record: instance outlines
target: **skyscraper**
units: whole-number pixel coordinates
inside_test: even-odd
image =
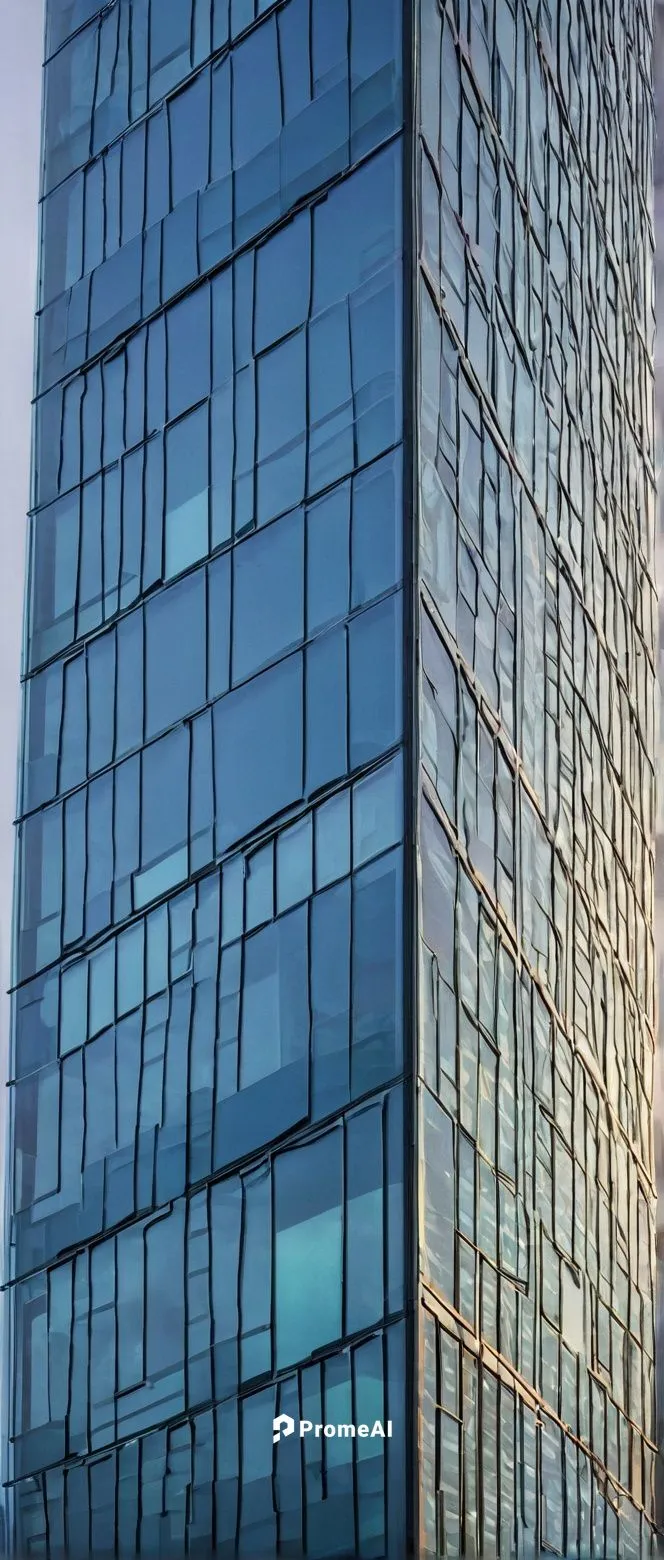
[[[9,1494],[13,1540],[20,1554],[404,1555],[649,1554],[652,1540],[654,1327],[653,1153],[654,516],[651,7],[542,0],[176,0],[47,0],[42,238],[18,864],[12,1077]],[[313,1429],[275,1439],[278,1416]]]

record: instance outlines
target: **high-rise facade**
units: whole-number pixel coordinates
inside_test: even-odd
[[[662,133],[664,122],[664,0],[656,0],[654,11],[654,47],[653,78],[657,132],[655,145],[654,178],[655,253],[656,261],[656,293],[660,315],[655,354],[658,511],[656,546],[656,578],[659,594],[659,675],[660,723],[656,757],[658,782],[656,843],[655,928],[658,992],[662,993],[664,976],[664,791],[662,785],[664,770],[664,728],[661,717],[661,703],[664,686],[664,599],[662,592],[664,553],[664,490],[661,482],[664,418],[664,333],[661,322],[661,308],[664,280],[662,261],[664,234],[664,139]],[[658,1046],[654,1103],[656,1176],[658,1193],[656,1242],[657,1246],[657,1437],[659,1454],[657,1474],[657,1515],[660,1530],[664,1530],[664,1376],[662,1372],[662,1343],[664,1339],[664,1214],[662,1200],[664,1189],[664,1012],[660,995],[658,1021]]]
[[[11,1107],[9,1509],[15,1549],[26,1554],[310,1554],[647,1555],[651,1549],[654,1436],[653,996],[654,516],[651,8],[551,0],[195,0],[47,0],[42,235],[18,861]],[[391,1436],[272,1438],[280,1413],[317,1424],[391,1423]]]

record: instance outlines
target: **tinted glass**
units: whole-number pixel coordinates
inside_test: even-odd
[[[453,6],[418,0],[417,113],[417,471],[421,773],[418,1068],[423,1250],[420,1507],[426,1553],[506,1554],[534,1544],[566,1554],[649,1552],[652,1544],[652,1389],[654,1267],[642,1253],[654,1224],[648,1147],[653,1056],[652,864],[653,788],[652,451],[656,442],[646,381],[653,320],[648,166],[653,133],[647,77],[651,25],[640,2],[589,22],[582,5],[530,7],[516,0]],[[638,37],[632,80],[639,150],[628,149],[611,99],[618,58],[630,55]],[[628,460],[644,500],[636,506],[614,474]],[[639,252],[646,290],[621,286],[634,251]],[[613,369],[622,334],[635,343],[617,380]],[[621,1502],[606,1493],[620,1466]]]
[[[402,340],[401,4],[387,0],[378,18],[365,1],[141,0],[109,6],[48,0],[41,261],[16,932],[12,1105],[12,1412],[19,1549],[150,1552],[216,1546],[235,1552],[398,1553],[403,1544],[405,1399],[402,1060]],[[298,1399],[313,1415],[394,1417],[390,1440],[325,1442],[325,1494],[305,1488],[289,1444],[274,1445],[270,1420]]]

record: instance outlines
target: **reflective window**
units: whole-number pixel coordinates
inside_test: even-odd
[[[280,1514],[272,1509],[273,1457],[281,1487],[299,1490],[299,1438],[284,1438],[272,1451],[272,1420],[283,1411],[297,1418],[300,1405],[312,1422],[349,1423],[354,1402],[358,1419],[372,1427],[376,1419],[393,1424],[391,1438],[341,1439],[320,1448],[327,1471],[339,1493],[325,1492],[320,1479],[304,1481],[301,1502],[292,1509],[299,1542],[318,1554],[332,1543],[336,1549],[355,1552],[366,1543],[384,1549],[387,1532],[402,1549],[406,1473],[404,1435],[399,1421],[405,1388],[405,1341],[403,1324],[398,1322],[320,1363],[282,1376],[278,1386],[257,1387],[241,1396],[227,1397],[213,1409],[203,1408],[187,1419],[147,1431],[138,1429],[128,1449],[113,1446],[91,1469],[103,1469],[103,1477],[76,1478],[79,1468],[52,1468],[47,1493],[39,1480],[25,1476],[17,1486],[18,1520],[40,1536],[52,1531],[54,1509],[65,1523],[65,1513],[76,1510],[78,1522],[93,1532],[96,1549],[108,1548],[117,1530],[142,1546],[149,1543],[156,1523],[172,1536],[195,1527],[173,1469],[190,1467],[197,1491],[209,1490],[206,1520],[218,1530],[239,1529],[243,1546],[250,1552],[275,1546]],[[192,1326],[207,1327],[208,1313],[193,1301],[197,1268],[192,1267]],[[33,1334],[35,1340],[45,1335],[45,1316],[37,1298]],[[128,1477],[137,1503],[122,1500],[116,1517],[116,1490],[125,1492]],[[123,1316],[131,1314],[131,1296],[123,1294]],[[203,1352],[191,1361],[191,1370],[203,1368]],[[122,1287],[132,1266],[122,1263]],[[139,1409],[134,1416],[137,1427],[146,1414]],[[209,1478],[216,1466],[219,1478]]]
[[[198,571],[170,590],[156,596],[146,607],[145,626],[146,736],[151,736],[173,724],[205,701],[206,682],[205,605],[205,573]]]
[[[609,103],[616,65],[637,35],[649,56],[648,22],[639,3],[602,27],[602,48],[594,52],[582,7],[542,8],[537,21],[522,0],[457,7],[419,0],[417,73],[418,135],[417,465],[420,590],[417,617],[421,781],[419,849],[418,1059],[422,1169],[422,1544],[428,1553],[520,1553],[535,1530],[542,1549],[587,1555],[594,1546],[648,1553],[652,1542],[651,1408],[654,1270],[640,1263],[636,1238],[651,1099],[654,978],[651,937],[653,811],[651,549],[642,524],[646,513],[654,535],[654,494],[647,471],[656,439],[646,392],[653,290],[616,285],[633,251],[649,255],[646,163],[653,142],[646,79],[639,60],[632,76],[639,151],[629,151]],[[618,383],[612,368],[620,336],[636,343]],[[614,475],[630,466],[642,500]],[[523,1396],[524,1381],[537,1393],[537,1415]],[[593,384],[593,413],[586,415],[586,384]],[[625,1378],[627,1354],[637,1382]]]
[[[167,313],[167,357],[168,371],[167,408],[169,418],[175,418],[208,395],[210,390],[210,323],[209,319],[210,297],[208,290],[204,288],[196,290]]]
[[[401,5],[385,0],[379,26],[366,0],[173,0],[97,6],[88,0],[48,0],[45,129],[23,753],[21,775],[12,1083],[13,1416],[19,1547],[151,1550],[215,1543],[264,1554],[282,1547],[379,1555],[403,1533],[404,1401],[403,970],[402,318]],[[302,1487],[298,1447],[270,1439],[278,1407],[321,1421],[393,1417],[390,1439],[317,1441],[316,1490]]]
[[[352,376],[335,390],[334,357],[350,327],[320,314],[262,353],[256,345],[265,286],[258,266],[255,309],[252,257],[245,257],[208,286],[195,290],[105,362],[103,376],[96,366],[58,392],[60,415],[48,396],[39,401],[38,419],[49,416],[49,437],[61,438],[68,463],[49,471],[48,457],[39,465],[40,503],[63,487],[89,477],[81,491],[38,511],[33,522],[35,612],[31,635],[32,665],[108,619],[164,579],[174,576],[216,547],[310,498],[392,446],[400,435],[400,339],[397,254],[400,238],[393,205],[398,160],[391,149],[360,174],[377,184],[378,211],[370,204],[375,229],[353,240],[341,286],[390,292],[391,328],[379,332],[386,356],[362,369],[362,354],[351,352]],[[400,460],[392,453],[310,510],[312,549],[308,566],[311,630],[348,609],[342,510],[351,507],[351,605],[360,605],[395,584],[401,573]],[[210,353],[205,331],[212,303],[213,397],[189,410],[196,398],[210,394]],[[298,246],[311,245],[311,223],[301,226]],[[347,316],[354,292],[332,306]],[[346,188],[332,191],[322,205],[339,203]]]
[[[377,54],[364,0],[341,0],[327,27],[309,23],[307,6],[292,0],[253,30],[255,0],[231,6],[232,51],[188,80],[192,65],[200,66],[216,44],[218,0],[211,20],[209,1],[176,0],[167,22],[156,20],[158,9],[145,0],[128,11],[105,11],[66,44],[46,65],[46,232],[53,233],[56,214],[68,208],[66,254],[59,238],[45,252],[40,330],[40,382],[43,388],[82,364],[88,354],[109,345],[119,330],[150,312],[284,215],[296,204],[390,137],[400,125],[399,9],[390,1]],[[128,134],[127,117],[140,120],[149,104],[155,110]],[[256,114],[255,80],[261,79],[261,112]],[[284,251],[278,237],[273,242],[273,264]],[[57,188],[69,176],[67,197]],[[221,36],[228,37],[228,14]]]
[[[167,578],[179,573],[208,552],[209,502],[208,494],[209,474],[208,413],[206,406],[186,417],[169,429],[165,445],[166,466],[164,531],[165,573]]]
[[[233,681],[240,682],[301,640],[303,633],[304,602],[303,559],[304,531],[302,514],[294,514],[286,517],[260,535],[236,549],[234,555],[234,614]]]
[[[222,1400],[270,1370],[306,1360],[324,1344],[340,1341],[365,1326],[376,1328],[403,1308],[403,1120],[398,1088],[347,1114],[323,1134],[193,1194],[95,1244],[87,1261],[80,1253],[56,1264],[47,1283],[42,1275],[23,1280],[16,1291],[18,1346],[28,1365],[28,1390],[16,1395],[14,1424],[20,1463],[25,1474],[35,1468],[50,1444],[56,1455],[76,1426],[81,1404],[68,1398],[67,1380],[73,1367],[95,1418],[95,1443],[99,1449],[153,1424],[155,1406],[165,1413],[196,1409],[213,1394]],[[163,1074],[158,1062],[159,1011],[145,1037],[153,1058],[153,1076],[142,1090],[144,1123],[147,1129]],[[53,1386],[51,1403],[29,1372],[39,1360]],[[206,1324],[213,1346],[202,1352],[194,1317]],[[39,1099],[40,1115],[53,1120],[52,1103],[45,1085]],[[94,1123],[100,1147],[113,1118]],[[53,1176],[41,1186],[42,1196],[58,1194]],[[105,1076],[100,1042],[93,1067]],[[370,1271],[360,1256],[370,1247],[373,1259]],[[86,1305],[80,1304],[84,1282]]]
[[[402,967],[399,951],[402,945],[402,910],[400,857],[393,853],[359,872],[354,879],[353,912],[353,1026],[351,1063],[353,1093],[361,1093],[373,1086],[375,1076],[383,1072],[386,1055],[392,1055],[397,1070],[400,1045]]]
[[[138,908],[187,875],[188,800],[189,778],[189,742],[187,729],[181,729],[145,749],[142,765],[141,854],[141,870],[134,884],[136,901]]]
[[[276,1248],[276,1345],[278,1362],[283,1366],[308,1355],[341,1333],[343,1235],[342,1230],[342,1173],[341,1140],[336,1132],[313,1143],[307,1153],[307,1178],[302,1178],[303,1162],[297,1151],[278,1160],[275,1190]]]
[[[310,216],[303,212],[258,248],[256,255],[256,313],[254,330],[256,351],[260,353],[304,324],[309,311],[311,254],[310,233]],[[274,283],[275,273],[281,277],[281,286],[275,290]]]
[[[402,1066],[401,1011],[401,855],[394,847],[402,833],[400,760],[393,760],[333,798],[248,852],[228,858],[222,871],[160,904],[165,885],[187,876],[187,853],[181,839],[181,801],[187,758],[183,728],[146,750],[143,774],[145,808],[156,771],[163,793],[145,830],[142,866],[126,860],[128,903],[155,907],[95,951],[24,987],[18,1048],[16,1096],[21,1122],[16,1138],[17,1261],[29,1267],[36,1242],[43,1251],[72,1228],[80,1186],[98,1185],[98,1165],[105,1161],[107,1196],[94,1204],[97,1228],[112,1224],[135,1208],[134,1180],[126,1178],[127,1154],[157,1156],[155,1164],[171,1164],[172,1188],[184,1188],[187,1161],[222,1167],[308,1118],[319,1119],[399,1074]],[[86,1047],[86,1062],[74,1058],[84,1097],[75,1125],[68,1121],[68,1171],[61,1173],[55,1222],[53,1209],[37,1201],[34,1177],[50,1172],[53,1139],[45,1132],[33,1141],[35,1115],[28,1103],[46,1067]],[[119,1074],[127,1066],[136,1027],[152,1037],[136,1054],[116,1121],[104,1111],[105,1069]],[[145,1140],[148,1076],[172,1081],[165,1095],[159,1082]],[[79,907],[73,935],[80,929],[82,885],[73,876],[70,915]],[[187,1127],[186,1075],[196,1102],[195,1118]],[[189,862],[194,871],[200,835],[190,829]],[[101,838],[91,887],[103,870],[106,842]],[[109,1137],[100,1139],[91,1123],[100,1113]],[[354,854],[351,862],[350,805],[354,819]]]
[[[244,1088],[289,1066],[305,1055],[308,1032],[306,954],[306,912],[296,911],[246,940],[242,1014],[240,1088]]]
[[[302,678],[301,657],[295,656],[265,673],[218,705],[215,712],[215,748],[217,757],[220,815],[217,831],[219,848],[241,837],[298,799],[302,790]]]
[[[350,763],[352,768],[377,756],[401,736],[401,688],[397,669],[398,647],[401,642],[401,597],[397,596],[389,599],[382,605],[358,616],[351,623],[349,635],[350,718]]]

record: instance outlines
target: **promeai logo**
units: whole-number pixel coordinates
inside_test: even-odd
[[[392,1437],[392,1421],[375,1421],[373,1425],[363,1424],[358,1425],[350,1424],[318,1424],[305,1420],[299,1420],[299,1438],[312,1433],[318,1438],[322,1435],[326,1438],[369,1438],[378,1437],[383,1439]],[[273,1444],[279,1443],[282,1436],[290,1436],[295,1431],[295,1421],[288,1414],[282,1414],[273,1420]]]

